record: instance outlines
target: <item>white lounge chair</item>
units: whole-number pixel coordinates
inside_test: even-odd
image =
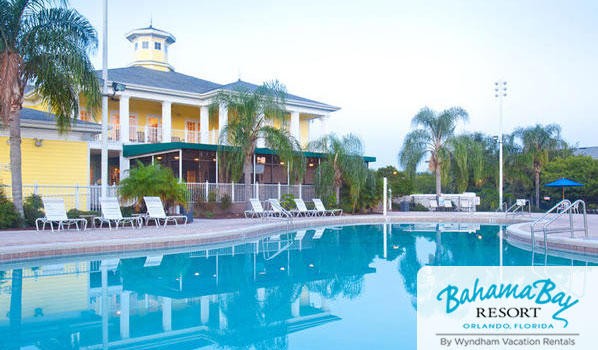
[[[453,208],[452,201],[448,199],[445,199],[443,205],[443,206],[446,211],[453,210]]]
[[[146,224],[149,225],[150,220],[154,220],[156,227],[160,226],[163,220],[163,226],[166,227],[168,222],[172,222],[176,225],[178,225],[178,219],[183,219],[185,225],[187,222],[187,216],[182,215],[178,215],[170,216],[166,215],[161,199],[158,197],[144,197],[145,205],[146,203],[147,211]]]
[[[282,206],[277,199],[269,199],[268,201],[270,204],[272,208],[273,214],[275,216],[281,217],[292,218],[292,213],[283,207]]]
[[[39,224],[42,223],[42,230],[45,229],[46,224],[49,224],[53,233],[54,229],[53,223],[57,223],[57,230],[65,229],[64,228],[66,224],[69,229],[71,225],[75,225],[76,229],[80,230],[79,224],[83,226],[84,231],[87,227],[87,219],[68,219],[63,198],[52,198],[42,197],[42,201],[44,206],[45,217],[36,219],[35,223],[37,231],[39,231]]]
[[[437,200],[433,199],[434,200],[429,200],[429,205],[430,211],[437,211],[438,209],[438,204]]]
[[[119,224],[122,224],[123,228],[126,224],[130,224],[133,229],[136,225],[141,228],[141,217],[123,217],[117,197],[111,197],[107,198],[100,198],[101,210],[102,216],[93,218],[94,227],[98,223],[100,228],[106,223],[111,231],[112,227],[113,222],[118,230]]]
[[[252,208],[252,209],[243,211],[246,218],[263,218],[261,219],[271,216],[274,212],[269,210],[264,210],[262,205],[258,198],[250,199],[250,204]]]
[[[296,205],[297,209],[291,212],[298,216],[302,215],[306,217],[308,216],[312,216],[323,215],[323,212],[316,210],[311,209],[313,210],[308,209],[304,201],[300,198],[295,198],[294,201]]]
[[[325,228],[319,228],[317,229],[316,229],[312,238],[312,239],[316,240],[322,238],[322,237],[325,232]]]
[[[326,209],[324,205],[321,200],[321,199],[317,198],[313,198],[312,200],[315,206],[316,210],[322,213],[322,215],[329,215],[333,216],[338,215],[342,215],[343,213],[342,209]]]

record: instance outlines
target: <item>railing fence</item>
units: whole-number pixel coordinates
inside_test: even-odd
[[[47,197],[63,197],[67,209],[75,208],[81,210],[100,211],[101,185],[48,185],[26,184],[23,187],[23,199],[32,194]],[[245,185],[241,183],[214,183],[204,182],[202,183],[186,183],[188,191],[187,203],[192,204],[202,201],[210,201],[221,202],[226,196],[233,203],[241,203],[246,201]],[[311,201],[315,196],[315,185],[261,184],[252,184],[252,196],[264,200],[272,198],[280,199],[284,194],[291,194],[296,198],[301,198],[306,201]],[[108,186],[108,197],[114,197],[118,196],[118,185]],[[11,198],[11,186],[1,185],[7,197]]]

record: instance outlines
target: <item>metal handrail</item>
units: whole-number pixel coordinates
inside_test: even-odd
[[[501,205],[494,211],[497,212],[505,212],[505,214],[508,209],[508,204],[507,202],[503,202],[502,205]]]
[[[526,199],[518,199],[515,203],[508,208],[505,213],[505,216],[511,215],[515,215],[519,213],[523,214],[525,206],[527,206],[529,214],[531,215],[531,206],[528,200]],[[520,202],[521,200],[525,201],[525,205],[521,205]]]
[[[550,219],[543,221],[542,229],[544,236],[544,241],[545,255],[547,252],[547,236],[551,231],[548,227],[560,218],[566,215],[569,215],[569,230],[571,235],[571,239],[575,237],[574,232],[579,231],[583,231],[587,240],[589,235],[587,221],[587,214],[586,205],[583,200],[577,200],[572,203],[568,201],[569,204],[561,210],[557,211],[556,215],[552,216]],[[580,214],[579,207],[582,206],[583,224],[583,228],[577,229],[574,227],[573,216],[575,214]],[[535,233],[532,225],[532,249],[535,245]],[[558,232],[561,230],[552,230],[553,234],[554,232]],[[539,223],[537,219],[535,223]],[[547,216],[544,214],[543,218]],[[563,202],[568,200],[564,200]]]
[[[544,221],[545,221],[549,214],[551,214],[556,211],[558,212],[558,209],[563,208],[563,206],[567,206],[571,205],[571,202],[567,199],[563,199],[546,212],[543,216],[537,219],[532,223],[530,225],[530,229],[532,241],[532,250],[535,246],[535,226],[540,223]]]

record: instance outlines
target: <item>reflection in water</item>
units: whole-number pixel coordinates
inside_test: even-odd
[[[231,245],[196,247],[174,254],[155,252],[133,256],[32,266],[0,272],[0,335],[0,349],[17,349],[30,345],[32,349],[173,348],[240,348],[273,349],[302,348],[308,341],[310,348],[331,348],[340,337],[350,337],[355,323],[373,339],[355,337],[348,347],[360,348],[373,342],[379,347],[397,345],[392,342],[397,314],[403,315],[408,325],[400,327],[408,334],[401,340],[402,348],[415,349],[415,320],[413,314],[416,303],[416,273],[423,265],[497,265],[500,261],[498,227],[460,224],[419,225],[364,225],[322,230],[304,230]],[[523,265],[530,261],[530,253],[505,244],[502,258],[505,265]],[[381,322],[389,325],[388,334],[374,335],[385,331],[374,327]],[[550,264],[571,264],[566,260],[549,259]],[[388,312],[371,312],[377,305]],[[316,336],[320,329],[325,330],[326,337]],[[396,290],[396,294],[383,293],[387,290]]]

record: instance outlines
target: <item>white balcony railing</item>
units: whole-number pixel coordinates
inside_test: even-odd
[[[137,127],[131,126],[129,129],[129,141],[137,143],[157,143],[162,142],[162,127],[153,127],[149,126],[141,127]]]
[[[202,133],[201,131],[181,129],[172,129],[172,141],[175,142],[200,143],[207,144],[218,144],[218,130],[211,130],[207,133],[207,137],[202,138]]]
[[[171,141],[174,142],[200,143],[207,144],[217,144],[219,134],[218,130],[210,130],[203,139],[201,131],[197,131],[182,129],[172,129],[171,134]],[[129,126],[129,138],[128,142],[139,143],[158,143],[163,142],[162,129],[161,127],[144,126],[146,127]],[[112,142],[125,141],[121,140],[120,125],[110,125],[108,132],[108,140]],[[99,142],[103,139],[101,134],[97,134],[94,139]]]

